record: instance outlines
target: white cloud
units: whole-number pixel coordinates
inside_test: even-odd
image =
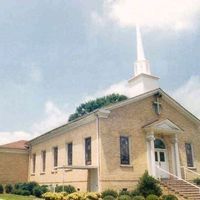
[[[0,144],[4,144],[20,140],[29,140],[31,138],[31,134],[27,132],[21,131],[15,131],[11,132],[0,132],[1,140],[0,139]]]
[[[51,101],[49,101],[45,103],[44,113],[45,113],[43,118],[39,121],[35,122],[30,129],[30,131],[28,132],[22,131],[4,132],[0,132],[1,140],[0,139],[0,144],[4,144],[19,140],[29,140],[46,132],[62,125],[66,123],[67,123],[68,117],[69,115],[65,108],[61,109]]]
[[[190,28],[194,28],[195,18],[196,14],[200,11],[200,0],[170,0],[172,1],[166,0],[104,0],[104,11],[101,17],[103,19],[110,19],[115,21],[123,27],[130,27],[134,26],[138,22],[142,26],[150,28],[173,29],[177,30],[181,30]],[[95,17],[99,20],[100,17]]]
[[[53,101],[47,101],[45,105],[45,118],[40,121],[33,124],[32,128],[32,132],[33,132],[38,135],[42,133],[46,132],[50,130],[66,123],[67,123],[68,117],[69,115],[67,111],[63,109],[57,108],[59,107],[52,102]]]
[[[200,118],[200,106],[199,102],[200,96],[200,76],[192,76],[186,83],[177,89],[171,92],[172,97],[173,97],[184,106],[184,107],[190,111],[199,118]]]

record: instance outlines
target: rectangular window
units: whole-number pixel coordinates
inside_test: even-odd
[[[91,155],[91,137],[87,138],[85,140],[85,164],[87,165],[91,165],[92,164]]]
[[[186,156],[187,160],[187,166],[190,167],[194,167],[193,155],[192,146],[190,143],[185,143]]]
[[[73,153],[73,144],[72,143],[68,143],[67,146],[67,157],[68,155],[67,162],[68,166],[71,166],[72,165]]]
[[[42,161],[42,172],[45,172],[46,168],[46,151],[42,151],[41,153]]]
[[[32,157],[32,173],[35,173],[36,169],[36,154],[33,154]]]
[[[123,165],[129,165],[130,163],[129,147],[129,137],[121,136],[120,136],[120,163]]]
[[[54,158],[53,162],[53,166],[56,167],[58,166],[58,147],[54,147],[53,150],[53,160]]]

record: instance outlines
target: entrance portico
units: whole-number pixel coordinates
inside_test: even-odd
[[[168,178],[169,176],[168,174],[158,170],[157,166],[164,170],[173,174],[181,178],[180,161],[179,154],[178,139],[178,135],[184,132],[183,131],[183,130],[176,125],[171,121],[167,118],[166,120],[154,122],[144,127],[145,132],[146,134],[147,148],[148,166],[148,170],[151,175],[157,178]]]

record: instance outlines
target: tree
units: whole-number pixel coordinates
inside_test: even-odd
[[[75,113],[71,114],[69,117],[68,121],[72,121],[91,112],[95,110],[109,105],[112,104],[128,99],[127,98],[125,95],[116,94],[112,94],[100,98],[94,99],[96,100],[91,100],[85,103],[80,104],[76,109]]]

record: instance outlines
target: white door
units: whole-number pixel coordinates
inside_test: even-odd
[[[167,156],[166,149],[155,149],[155,161],[156,165],[160,167],[162,169],[167,170],[165,171],[169,172],[169,168]],[[161,178],[169,178],[169,175],[163,171],[158,169],[156,166],[156,177]]]

